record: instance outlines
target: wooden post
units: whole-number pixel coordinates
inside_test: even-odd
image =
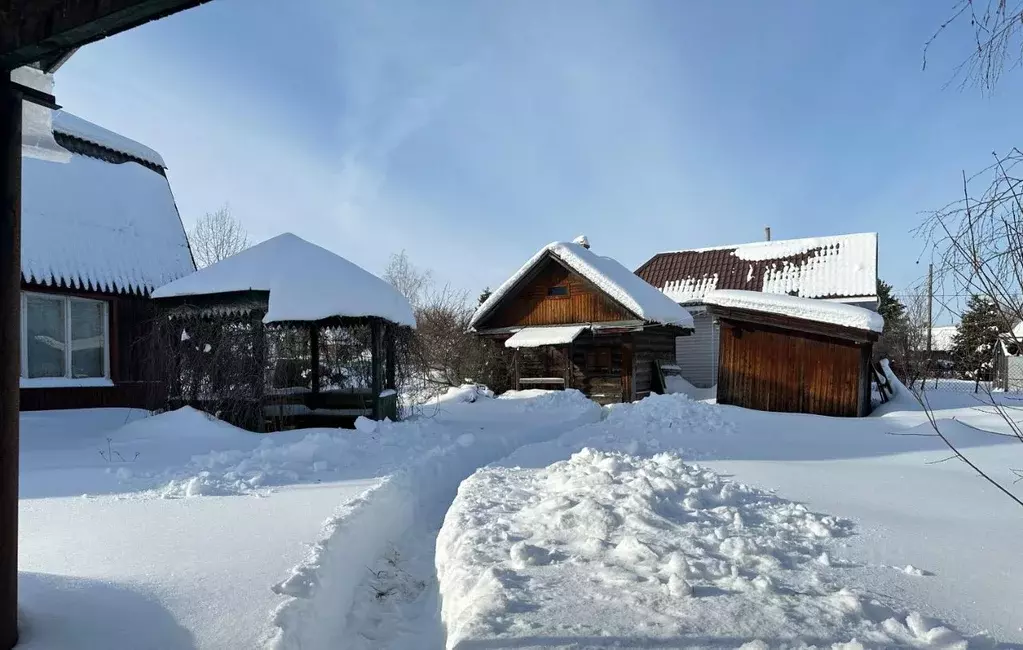
[[[266,329],[262,320],[264,313],[257,312],[249,316],[251,320],[253,347],[252,406],[254,412],[250,415],[255,418],[257,431],[266,432],[266,419],[263,408],[266,379]]]
[[[0,648],[5,650],[17,644],[18,530],[20,367],[20,302],[21,252],[20,226],[21,214],[21,99],[15,95],[7,72],[7,78],[0,80],[0,195],[3,205],[0,215]]]
[[[309,333],[310,349],[311,377],[311,392],[317,395],[320,391],[321,376],[320,361],[320,328],[316,323],[310,325]]]
[[[572,366],[573,344],[569,343],[565,348],[564,382],[564,389],[571,388]]]
[[[386,364],[386,388],[391,389],[396,389],[396,325],[388,323],[385,330]]]
[[[382,414],[380,394],[383,390],[383,384],[382,323],[379,319],[374,319],[371,324],[371,336],[372,390],[373,418],[377,420],[382,419]]]

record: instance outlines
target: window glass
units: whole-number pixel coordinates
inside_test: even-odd
[[[72,351],[71,356],[71,378],[97,378],[105,376],[105,336],[104,307],[103,303],[95,301],[70,299],[70,306]]]
[[[567,297],[569,294],[569,290],[567,286],[559,285],[557,286],[553,286],[548,289],[547,295],[551,297]]]
[[[53,377],[65,377],[65,323],[64,300],[38,296],[26,296],[26,322],[27,374],[28,378]]]

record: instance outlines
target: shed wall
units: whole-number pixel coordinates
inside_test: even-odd
[[[717,394],[719,403],[736,405],[764,411],[798,412],[838,416],[856,416],[860,413],[863,381],[862,345],[793,331],[784,331],[720,320],[720,356]]]

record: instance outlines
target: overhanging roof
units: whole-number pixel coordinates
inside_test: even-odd
[[[88,2],[81,0],[10,0],[0,23],[0,68],[11,69],[41,61],[45,68],[62,60],[69,51],[81,46],[198,5],[209,0],[109,0]]]

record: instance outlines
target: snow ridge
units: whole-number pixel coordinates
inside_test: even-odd
[[[717,647],[729,639],[750,639],[749,648],[771,647],[808,638],[834,640],[846,648],[903,646],[965,648],[967,643],[957,634],[912,612],[906,619],[889,612],[876,616],[877,604],[830,584],[822,567],[830,566],[827,541],[849,534],[851,523],[834,517],[812,513],[805,507],[684,462],[673,452],[644,457],[585,448],[568,459],[542,469],[495,468],[479,471],[462,484],[438,538],[437,565],[448,648],[501,647],[501,639],[514,646],[659,647]]]

